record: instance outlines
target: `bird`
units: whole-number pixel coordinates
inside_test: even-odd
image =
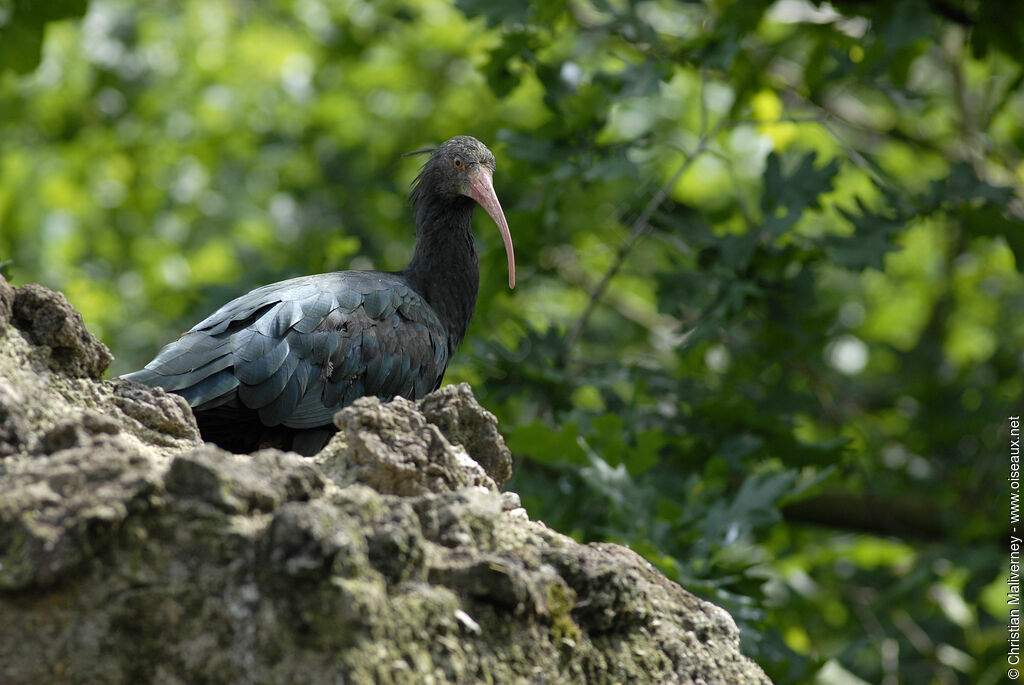
[[[515,256],[508,224],[493,186],[496,158],[484,144],[470,136],[456,136],[437,146],[408,154],[429,154],[408,195],[415,214],[416,240],[411,262],[401,271],[351,270],[302,276],[260,287],[225,304],[165,347],[144,368],[120,377],[181,395],[191,406],[203,439],[240,454],[271,445],[309,456],[319,452],[335,431],[333,414],[362,396],[417,400],[440,386],[448,365],[465,336],[475,308],[479,284],[479,264],[471,227],[472,210],[479,204],[497,224],[507,255],[509,289],[515,288]]]

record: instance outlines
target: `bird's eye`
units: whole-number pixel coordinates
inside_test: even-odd
[[[461,158],[457,157],[455,157],[454,162],[453,161],[454,165],[455,168],[460,169],[463,167],[463,162]]]

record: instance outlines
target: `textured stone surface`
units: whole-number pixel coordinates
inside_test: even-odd
[[[12,323],[24,332],[30,342],[38,347],[48,351],[48,362],[54,370],[76,377],[99,378],[114,359],[109,349],[87,331],[81,316],[70,304],[62,293],[51,291],[36,284],[29,284],[16,289],[12,309]]]
[[[611,544],[582,545],[530,519],[515,493],[497,491],[511,467],[494,418],[479,408],[466,385],[447,388],[418,403],[363,400],[336,418],[341,431],[316,458],[270,449],[238,456],[200,442],[190,413],[180,398],[134,384],[87,380],[67,370],[94,368],[96,348],[90,341],[70,346],[55,369],[50,345],[4,322],[0,282],[0,637],[0,683],[283,683],[306,682],[386,683],[575,682],[585,683],[766,683],[762,670],[740,654],[736,626],[726,612],[687,593],[630,550]],[[44,290],[29,289],[36,302]]]
[[[400,398],[384,403],[373,397],[364,397],[337,413],[334,421],[340,431],[321,453],[325,471],[340,484],[359,482],[372,486],[379,492],[406,496],[457,489],[461,487],[478,486],[497,492],[498,486],[479,463],[475,461],[461,444],[452,444],[438,426],[428,421],[413,402]],[[434,394],[438,396],[437,404],[452,407],[465,406],[465,396],[443,389]],[[495,450],[494,446],[481,439],[478,446],[484,451]],[[492,437],[507,452],[504,442],[496,431]]]
[[[6,280],[2,274],[0,274],[0,327],[5,327],[10,320],[12,314],[13,304],[15,297],[15,290]]]
[[[500,489],[512,475],[512,461],[511,454],[499,432],[497,419],[477,402],[467,382],[443,388],[416,402],[425,419],[438,427],[443,435],[453,443],[461,445],[486,472]]]
[[[70,307],[63,295],[32,284],[13,289],[0,279],[0,300],[5,288],[13,293],[11,318],[7,322],[0,315],[0,474],[18,467],[11,459],[18,455],[46,456],[74,448],[103,447],[113,443],[130,452],[166,460],[176,452],[202,444],[190,408],[181,397],[137,384],[118,381],[99,382],[90,377],[100,375],[110,360],[109,351],[85,330],[80,315]]]

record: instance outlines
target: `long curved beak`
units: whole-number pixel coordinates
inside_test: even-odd
[[[508,281],[510,289],[515,288],[515,263],[513,246],[509,228],[498,199],[493,188],[491,171],[486,167],[478,166],[475,172],[471,172],[470,195],[487,212],[497,225],[501,234],[504,244],[508,262]]]

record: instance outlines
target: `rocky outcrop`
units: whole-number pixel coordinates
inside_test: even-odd
[[[726,612],[686,592],[629,549],[609,544],[582,545],[530,519],[515,493],[499,491],[511,473],[511,460],[493,417],[478,405],[467,385],[446,387],[419,402],[363,400],[337,414],[338,435],[313,459],[271,449],[237,456],[201,442],[189,408],[178,396],[124,381],[96,381],[111,357],[61,295],[32,285],[15,290],[0,278],[0,683],[591,682],[767,683],[761,669],[740,654],[737,628]]]

